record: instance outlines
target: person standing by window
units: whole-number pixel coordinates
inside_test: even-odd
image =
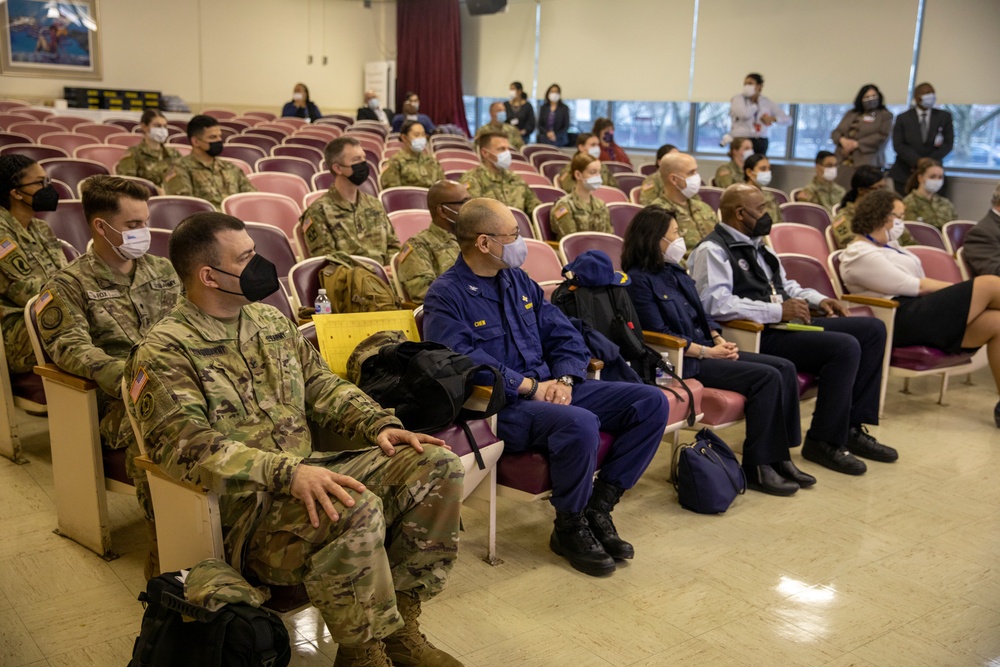
[[[893,148],[896,153],[896,160],[890,171],[897,192],[905,192],[907,181],[921,158],[931,158],[941,164],[954,146],[954,128],[951,113],[934,107],[936,102],[935,88],[927,82],[919,84],[914,90],[913,107],[898,116],[892,135]]]
[[[884,150],[892,128],[893,114],[885,107],[883,95],[875,84],[865,84],[858,92],[852,109],[848,110],[831,134],[831,139],[837,147],[835,153],[839,163],[837,182],[844,187],[849,187],[856,168],[866,165],[870,165],[880,168],[885,167],[885,157]]]
[[[547,89],[545,99],[539,109],[538,118],[538,132],[536,138],[537,143],[547,144],[562,147],[569,145],[568,132],[570,121],[569,109],[566,104],[562,102],[560,85],[553,84]]]
[[[766,155],[769,142],[768,138],[769,128],[773,125],[786,126],[791,123],[790,117],[776,104],[761,94],[764,82],[763,77],[758,73],[750,73],[745,78],[742,92],[732,98],[730,112],[732,122],[731,137],[749,137],[753,144],[754,153]]]
[[[508,101],[504,103],[508,123],[518,129],[524,143],[528,143],[536,125],[534,109],[528,102],[527,96],[520,81],[511,82]]]

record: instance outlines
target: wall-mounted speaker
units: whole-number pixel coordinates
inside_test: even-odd
[[[499,12],[505,9],[507,4],[507,0],[467,0],[467,6],[470,15],[474,16],[494,14]]]

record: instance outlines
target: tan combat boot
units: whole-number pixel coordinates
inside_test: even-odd
[[[355,645],[339,645],[333,667],[393,667],[393,664],[386,655],[384,645],[378,640],[371,641]]]
[[[394,665],[401,667],[463,667],[462,663],[448,654],[433,646],[420,631],[418,621],[421,609],[420,601],[412,595],[397,592],[397,608],[404,622],[404,627],[382,640]]]

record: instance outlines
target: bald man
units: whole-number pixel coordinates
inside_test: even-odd
[[[644,206],[652,204],[656,199],[661,197],[663,192],[663,181],[658,169],[643,181],[640,192],[639,203]],[[664,144],[657,150],[655,163],[658,168],[663,158],[667,155],[679,153],[679,150],[673,144]]]
[[[461,207],[470,199],[467,189],[459,183],[451,181],[439,181],[428,190],[428,208],[431,214],[431,226],[410,238],[401,250],[397,263],[400,280],[410,301],[417,304],[422,304],[432,282],[453,265],[460,252],[459,246],[455,238],[455,224]]]
[[[881,444],[866,431],[864,424],[877,425],[886,329],[879,320],[868,317],[851,317],[842,303],[815,290],[804,288],[787,276],[777,255],[763,242],[772,225],[763,195],[756,187],[736,183],[725,190],[720,203],[722,221],[690,255],[689,265],[707,314],[717,321],[744,319],[772,326],[785,323],[810,324],[824,328],[820,331],[793,331],[783,327],[768,326],[761,335],[760,353],[784,358],[795,364],[797,371],[812,374],[819,378],[816,408],[802,448],[802,457],[844,474],[859,475],[867,471],[867,465],[853,455],[887,463],[899,458],[895,449]],[[810,309],[823,313],[821,317],[813,317]]]
[[[524,146],[523,138],[517,128],[507,123],[507,115],[505,107],[505,102],[497,101],[490,105],[489,110],[491,121],[478,128],[475,137],[476,140],[483,134],[487,132],[498,132],[504,134],[508,139],[510,147],[518,150]]]
[[[370,120],[377,121],[388,126],[392,115],[391,109],[381,107],[377,94],[374,90],[366,90],[364,96],[364,105],[357,110],[357,120]]]
[[[702,184],[696,159],[687,153],[674,152],[664,155],[659,162],[659,174],[663,184],[662,194],[649,203],[661,206],[673,213],[678,222],[679,230],[685,241],[689,253],[702,239],[714,229],[718,219],[712,208],[701,200],[697,194]]]
[[[493,199],[473,199],[460,209],[456,230],[461,253],[453,266],[431,285],[425,300],[425,337],[499,370],[504,377],[507,406],[498,414],[498,435],[504,440],[506,452],[541,451],[548,455],[552,485],[551,503],[556,509],[555,527],[550,539],[550,548],[583,573],[596,576],[614,572],[616,559],[633,558],[634,548],[619,537],[609,514],[625,491],[635,484],[654,456],[667,422],[669,407],[662,390],[648,385],[585,380],[590,354],[581,336],[560,311],[545,300],[541,288],[519,268],[528,252],[509,207]],[[616,438],[594,482],[600,431],[612,432]]]

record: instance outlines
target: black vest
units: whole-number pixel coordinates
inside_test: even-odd
[[[750,243],[738,240],[729,232],[720,225],[716,225],[713,231],[703,239],[701,243],[714,242],[726,251],[732,268],[733,280],[732,293],[739,297],[760,301],[770,302],[772,291],[772,281],[768,279],[757,259],[758,253],[762,256],[772,273],[774,293],[778,294],[785,300],[789,299],[781,281],[779,259],[762,246],[759,251]]]

